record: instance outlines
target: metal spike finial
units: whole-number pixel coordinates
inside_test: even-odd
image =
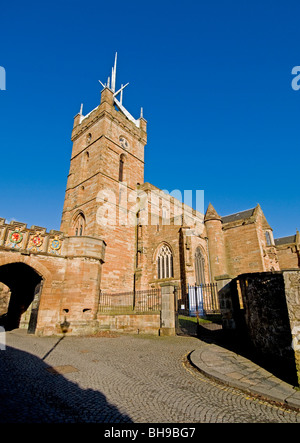
[[[104,84],[99,80],[98,80],[99,82],[102,86],[104,88],[107,86]]]
[[[121,86],[120,101],[121,105],[122,104],[123,98],[123,83]]]
[[[127,87],[129,83],[128,83],[125,85],[122,84],[120,89],[118,91],[114,93],[114,97],[115,97],[119,96],[117,95],[120,94],[120,102],[122,105],[123,97],[123,91],[125,88],[126,87]]]
[[[116,74],[117,58],[117,53],[116,51],[114,65],[112,69],[112,75],[111,88],[113,92],[115,92],[116,82]]]
[[[83,119],[83,103],[81,103],[79,114],[80,115],[79,122],[80,122],[80,124]]]
[[[98,80],[100,84],[101,84],[103,88],[108,88],[112,90],[115,94],[116,84],[116,74],[117,58],[117,54],[116,52],[115,57],[114,66],[112,67],[111,76],[112,77],[108,77],[107,82],[108,83],[104,84],[99,80]]]
[[[107,84],[103,84],[99,79],[99,83],[104,87],[102,88],[109,88],[113,93],[114,103],[118,109],[122,111],[124,115],[138,127],[140,126],[140,122],[139,120],[135,120],[133,116],[129,113],[123,105],[123,93],[124,89],[128,86],[129,83],[128,83],[124,85],[122,84],[120,89],[116,91],[116,80],[117,58],[117,51],[115,54],[114,67],[113,65],[111,73],[111,77],[112,78],[108,77]],[[120,93],[120,101],[116,98]],[[141,117],[143,117],[143,109],[141,109]]]

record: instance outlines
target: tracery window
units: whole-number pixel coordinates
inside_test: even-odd
[[[160,250],[158,254],[157,261],[158,279],[170,278],[173,277],[173,257],[172,253],[170,249],[167,245],[163,245],[160,249]]]
[[[198,285],[205,284],[205,260],[202,252],[200,247],[199,246],[196,250],[195,255],[195,264],[196,284]]]

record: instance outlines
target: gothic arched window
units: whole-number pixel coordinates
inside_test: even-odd
[[[172,253],[170,249],[167,245],[163,245],[160,249],[157,257],[157,261],[158,279],[169,278],[173,277],[173,257]]]
[[[83,214],[81,213],[79,213],[76,218],[74,222],[74,232],[76,236],[80,236],[84,235],[85,225],[85,218]]]
[[[196,250],[195,255],[195,264],[196,284],[198,285],[205,284],[205,260],[202,252],[200,247],[199,246]]]

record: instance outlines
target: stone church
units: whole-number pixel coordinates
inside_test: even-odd
[[[71,139],[73,144],[62,215],[60,231],[51,230],[14,221],[6,224],[5,218],[0,218],[0,320],[7,329],[23,327],[34,333],[44,335],[57,334],[65,321],[69,326],[69,332],[80,334],[107,328],[152,331],[159,330],[159,316],[133,312],[129,315],[113,316],[99,310],[102,294],[132,294],[158,289],[169,282],[183,289],[190,285],[217,284],[219,288],[236,276],[243,273],[299,268],[300,256],[300,237],[298,232],[290,237],[274,239],[272,228],[268,223],[260,206],[222,217],[210,203],[204,214],[186,205],[179,199],[144,181],[144,150],[147,143],[147,123],[142,114],[136,120],[123,105],[123,91],[126,85],[116,91],[116,60],[110,77],[103,86],[100,104],[87,115],[82,115],[82,110],[75,116]]]

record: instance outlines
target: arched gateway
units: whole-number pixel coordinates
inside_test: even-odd
[[[94,237],[67,235],[59,231],[53,231],[47,232],[45,228],[33,226],[29,228],[24,224],[13,221],[7,224],[4,219],[0,219],[0,285],[5,285],[5,290],[0,291],[0,324],[9,330],[19,327],[27,328],[28,332],[44,335],[49,335],[61,332],[60,326],[68,312],[68,321],[72,322],[73,332],[85,326],[94,319],[98,304],[101,269],[104,259],[105,245],[103,241]],[[89,312],[89,319],[85,313]]]
[[[31,267],[21,262],[17,262],[0,266],[0,281],[8,287],[10,291],[10,296],[7,305],[7,310],[0,318],[0,324],[5,327],[6,330],[11,330],[20,326],[21,317],[28,311],[29,311],[26,319],[24,319],[24,323],[28,328],[28,332],[33,333],[35,332],[37,321],[37,317],[42,286],[43,281],[42,276]]]

